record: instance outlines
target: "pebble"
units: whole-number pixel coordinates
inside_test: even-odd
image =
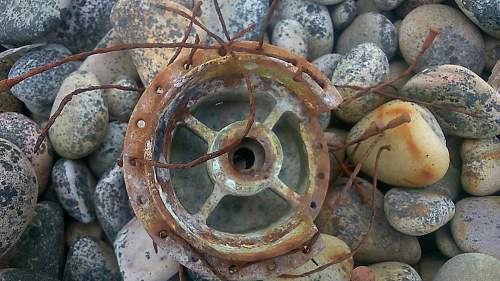
[[[380,281],[422,281],[422,280],[418,273],[409,265],[404,263],[398,262],[383,262],[381,263],[373,264],[369,266],[373,271],[375,275],[375,280]]]
[[[97,184],[95,194],[95,205],[97,217],[105,233],[110,241],[114,241],[118,232],[134,217],[134,214],[130,204],[124,181],[123,171],[116,163],[112,168],[107,171],[101,178]]]
[[[331,78],[335,69],[339,62],[342,57],[342,55],[333,53],[331,54],[326,54],[312,61],[312,64],[316,66],[327,78]]]
[[[396,53],[398,44],[394,26],[391,21],[381,14],[373,12],[358,15],[354,20],[342,33],[338,39],[335,51],[341,54],[345,54],[360,44],[369,42],[374,44],[382,50],[390,60]]]
[[[101,241],[97,241],[89,237],[83,237],[75,242],[75,244],[70,248],[66,262],[64,273],[63,281],[84,281],[88,280],[101,281],[117,281],[122,280],[113,250],[110,246]]]
[[[396,14],[401,18],[403,18],[413,10],[418,7],[421,6],[429,4],[438,4],[444,1],[445,0],[404,0],[395,10]]]
[[[380,10],[385,11],[389,11],[394,9],[406,1],[404,0],[373,0],[374,3],[376,7]]]
[[[421,255],[421,249],[417,238],[400,233],[392,228],[384,215],[383,204],[383,194],[377,189],[375,199],[375,203],[376,209],[373,228],[369,233],[365,243],[360,248],[358,252],[354,255],[355,262],[363,264],[397,260],[411,264],[417,263]],[[370,200],[373,186],[364,179],[358,178],[358,183],[366,197],[361,198],[354,188],[350,189],[343,197],[335,211],[333,218],[326,223],[324,233],[336,236],[344,241],[351,247],[355,247],[368,228],[371,212]],[[348,180],[340,177],[330,188],[331,193],[327,194],[325,203],[335,198]],[[325,210],[323,209],[318,217],[317,222],[321,223],[325,218]]]
[[[101,89],[82,93],[76,96],[65,106],[63,111],[56,120],[49,131],[50,140],[54,148],[59,155],[68,159],[78,159],[86,156],[92,153],[100,144],[104,139],[106,134],[108,121],[108,111],[103,98]],[[97,86],[100,84],[95,75],[89,72],[81,71],[76,71],[65,79],[59,91],[51,111],[51,115],[56,111],[63,98],[78,88],[93,86]]]
[[[336,87],[344,100],[348,99],[356,95],[360,91],[353,89],[340,87],[342,86],[352,86],[369,87],[383,82],[389,71],[389,64],[386,56],[382,50],[372,43],[363,43],[350,50],[340,61],[337,65],[332,77],[332,82]],[[355,123],[384,102],[384,98],[375,94],[368,94],[351,101],[348,105],[341,106],[334,110],[336,116],[348,123]]]
[[[408,235],[417,236],[428,234],[435,231],[444,225],[452,219],[455,212],[455,207],[452,200],[447,196],[423,190],[410,190],[402,188],[393,188],[384,195],[384,212],[388,220],[392,227],[401,232]]]
[[[491,71],[495,65],[500,59],[500,39],[495,38],[488,36],[484,36],[485,42],[485,52],[486,56],[485,65],[485,69]]]
[[[128,122],[129,119],[141,95],[138,91],[126,91],[115,89],[104,90],[104,94],[103,96],[107,105],[111,121],[112,120],[116,120],[124,122]],[[135,80],[126,76],[120,76],[115,80],[110,83],[114,85],[119,85],[129,87],[137,87]]]
[[[369,267],[365,266],[357,266],[352,272],[351,277],[351,281],[375,281],[375,275],[374,273]]]
[[[0,280],[3,281],[31,281],[35,280],[40,281],[58,281],[58,279],[44,274],[36,273],[19,269],[11,268],[7,268],[9,269],[0,269]]]
[[[338,177],[342,175],[343,171],[337,160],[344,162],[346,156],[345,147],[334,151],[336,158],[329,152],[332,157],[330,157],[330,182],[335,182]],[[343,130],[334,128],[330,128],[325,131],[324,136],[329,147],[341,147],[345,144],[345,140],[347,136],[347,132]]]
[[[449,6],[437,4],[419,6],[404,18],[400,29],[399,40],[399,45],[402,56],[408,64],[412,64],[420,51],[424,40],[428,34],[430,29],[439,30],[440,34],[435,39],[432,45],[425,53],[417,67],[416,71],[421,71],[429,67],[444,64],[450,64],[461,65],[468,68],[477,73],[480,73],[484,67],[484,42],[480,31],[459,11]]]
[[[351,24],[357,14],[357,8],[355,0],[345,0],[334,7],[331,11],[331,16],[335,31],[336,30],[341,30],[345,28]]]
[[[134,218],[118,233],[114,245],[115,252],[118,262],[123,281],[139,281],[143,280],[154,281],[164,281],[176,274],[178,270],[178,264],[170,255],[169,250],[158,247],[158,252],[156,253],[151,239],[149,235],[144,229],[138,220]]]
[[[500,40],[500,3],[496,0],[454,0],[463,13],[473,22],[486,33]]]
[[[75,219],[84,223],[89,223],[95,220],[94,206],[92,202],[96,184],[95,180],[90,170],[83,162],[79,161],[63,159],[59,159],[55,164],[52,171],[52,181],[55,185],[55,189],[61,204],[67,213]]]
[[[432,67],[419,73],[410,79],[399,93],[401,96],[428,103],[442,105],[445,109],[434,107],[429,107],[438,121],[441,128],[447,134],[467,138],[487,138],[500,134],[500,94],[477,75],[468,69],[457,65],[440,65],[442,66]],[[465,110],[466,114],[446,109],[448,108],[455,108],[458,110]],[[470,114],[475,114],[481,116],[470,116]]]
[[[448,170],[444,176],[440,180],[435,183],[430,185],[423,188],[426,192],[430,192],[445,196],[449,198],[453,201],[457,200],[461,192],[462,188],[460,177],[460,170],[453,166],[450,161],[450,164]]]
[[[20,100],[21,100],[32,113],[48,117],[53,103],[57,95],[59,89],[65,78],[78,67],[78,63],[71,62],[29,78],[19,83],[11,88],[11,92]],[[61,45],[54,44],[50,44],[39,49],[30,51],[15,62],[10,71],[8,77],[11,78],[21,75],[37,67],[53,62],[58,61],[72,54],[67,48]]]
[[[33,219],[22,235],[18,242],[9,252],[6,256],[11,256],[8,262],[10,267],[41,273],[52,276],[56,278],[61,275],[65,259],[64,246],[64,216],[63,211],[57,203],[49,202],[40,202],[35,207]]]
[[[500,260],[490,256],[478,253],[467,253],[458,255],[448,261],[443,265],[435,276],[433,280],[434,281],[488,281],[500,280]]]
[[[0,92],[0,112],[21,112],[23,108],[23,103],[19,100],[9,91],[7,92]],[[4,77],[0,77],[0,79],[4,79]]]
[[[321,234],[321,237],[325,243],[325,248],[313,257],[314,263],[312,260],[297,268],[287,273],[292,275],[301,274],[315,269],[319,266],[329,263],[341,256],[348,255],[351,251],[344,241],[333,236],[325,234]],[[333,280],[338,281],[349,281],[353,267],[353,259],[349,257],[349,259],[333,265],[320,272],[314,273],[306,277],[294,278],[295,280],[302,281],[329,281]],[[276,278],[267,279],[266,281],[281,281],[290,280],[287,278],[282,278],[278,277]]]
[[[389,71],[388,80],[390,80],[394,79],[403,73],[407,70],[409,66],[402,60],[394,60],[390,62],[389,67]],[[405,76],[405,77],[398,81],[393,83],[392,85],[399,91],[401,90],[406,83],[410,78],[410,76]]]
[[[432,281],[435,275],[443,264],[445,263],[447,259],[438,254],[432,253],[427,255],[423,256],[418,265],[418,272],[422,280],[423,281]]]
[[[467,139],[462,144],[462,169],[461,180],[464,190],[470,194],[477,196],[482,196],[495,194],[496,192],[500,191],[500,142],[495,136],[489,139],[475,140]]]
[[[299,22],[306,30],[306,35],[308,39],[308,59],[311,61],[321,56],[332,52],[334,41],[334,34],[333,25],[330,14],[326,6],[320,5],[304,0],[280,0],[275,11],[275,16],[277,20],[284,19],[293,19]]]
[[[19,239],[26,228],[29,224],[33,216],[38,191],[36,175],[35,171],[30,161],[18,147],[7,140],[0,138],[0,257],[6,253]]]
[[[452,235],[459,248],[465,252],[477,252],[490,255],[500,259],[500,236],[498,235],[500,227],[500,196],[487,196],[483,197],[471,197],[463,199],[456,204],[456,212],[451,224]]]
[[[70,5],[71,0],[45,0],[21,1],[1,0],[0,5],[3,9],[0,13],[0,41],[3,44],[20,45],[27,44],[41,38],[50,32],[55,30],[57,26],[61,25],[63,17]]]
[[[459,248],[455,242],[453,237],[452,236],[450,228],[450,224],[448,224],[438,229],[435,233],[435,238],[437,247],[443,255],[447,256],[447,257],[451,258],[464,252]]]
[[[100,224],[96,222],[88,223],[82,223],[74,220],[70,220],[66,229],[65,234],[65,243],[68,248],[72,246],[76,241],[83,237],[87,236],[92,238],[98,241],[103,240],[103,231]]]
[[[99,177],[107,170],[112,167],[121,155],[122,152],[125,135],[127,128],[127,123],[120,122],[116,121],[113,121],[108,124],[108,128],[104,139],[99,146],[88,158],[88,164],[91,169],[95,175]]]
[[[305,38],[306,31],[304,27],[297,21],[292,19],[285,19],[278,22],[274,27],[272,35],[272,44],[290,52],[296,55],[306,58],[308,57],[308,53],[307,38]]]
[[[378,179],[388,184],[401,187],[422,187],[430,185],[441,179],[447,171],[449,166],[449,153],[446,146],[445,138],[436,120],[430,111],[414,103],[395,100],[381,106],[364,117],[350,131],[346,141],[348,143],[359,138],[373,122],[384,126],[392,120],[406,114],[410,117],[410,122],[384,132],[379,141],[375,146],[362,166],[362,171],[370,175],[374,173],[376,155],[379,148],[386,145],[390,145],[392,150],[383,152],[380,157],[378,173]],[[354,146],[347,147],[347,155],[354,163],[358,163],[371,142],[365,141],[358,146],[357,152],[353,156]]]
[[[356,3],[358,14],[359,15],[366,13],[373,12],[377,13],[381,11],[375,6],[374,0],[357,0]]]

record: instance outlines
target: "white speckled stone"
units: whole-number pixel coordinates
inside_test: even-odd
[[[300,23],[295,20],[291,19],[285,19],[278,22],[274,27],[272,37],[272,44],[290,52],[297,55],[302,57],[307,58],[308,54],[307,38],[305,38],[306,32],[304,28]]]
[[[104,94],[103,96],[106,102],[111,120],[116,120],[124,122],[128,122],[129,119],[140,97],[140,93],[136,91],[126,91],[115,89],[104,90]],[[137,87],[137,83],[132,79],[126,76],[119,76],[116,80],[112,81],[112,84],[130,87]]]
[[[108,129],[106,135],[104,139],[99,146],[88,158],[88,162],[89,166],[95,175],[99,177],[108,169],[112,167],[116,162],[119,158],[122,152],[125,135],[127,127],[127,123],[113,121],[108,124]]]
[[[357,8],[355,0],[346,0],[341,3],[337,5],[331,10],[331,14],[333,25],[336,30],[341,30],[347,27],[353,21],[357,14]]]
[[[478,26],[485,32],[494,37],[500,39],[500,2],[496,0],[454,0],[463,13],[473,22]]]
[[[332,77],[334,71],[339,62],[342,57],[342,55],[333,53],[331,54],[326,54],[318,58],[311,62],[328,78]]]

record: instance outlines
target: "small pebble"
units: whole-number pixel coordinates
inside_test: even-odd
[[[127,128],[127,123],[117,122],[119,121],[114,121],[109,123],[106,135],[104,139],[99,146],[88,158],[88,162],[89,166],[95,175],[99,177],[107,170],[113,166],[116,162],[120,156],[122,152],[125,135]]]
[[[439,229],[435,232],[435,236],[437,248],[439,249],[442,254],[450,258],[451,258],[464,252],[459,248],[455,242],[453,237],[452,236],[450,228],[450,224],[447,224]]]
[[[369,267],[365,266],[357,266],[352,272],[351,277],[351,281],[375,281],[375,275],[373,271]]]
[[[404,0],[395,10],[396,14],[401,18],[403,18],[413,10],[418,7],[421,6],[429,4],[438,4],[444,1],[445,0]]]
[[[58,281],[58,279],[44,274],[31,272],[29,271],[18,269],[10,268],[8,269],[0,269],[0,280],[3,281],[31,281],[35,280],[40,281]]]
[[[278,22],[274,27],[272,35],[272,44],[290,52],[294,54],[305,58],[308,56],[307,51],[308,53],[307,39],[305,36],[306,32],[303,26],[298,22],[294,20],[290,19],[285,19]]]
[[[110,89],[105,91],[103,96],[107,105],[111,121],[112,120],[116,120],[124,122],[128,122],[131,115],[141,95],[138,91],[126,91],[115,89]],[[117,79],[111,82],[114,85],[119,85],[129,87],[137,87],[137,83],[132,79],[126,76],[119,76]]]
[[[357,0],[356,3],[358,14],[359,15],[366,13],[373,12],[377,13],[381,11],[375,6],[374,0]]]
[[[355,18],[357,14],[357,8],[355,0],[346,0],[333,7],[331,14],[332,20],[335,30],[341,30],[345,28],[350,25]]]
[[[326,54],[318,58],[311,62],[328,78],[331,78],[335,69],[339,62],[342,57],[342,55],[333,53],[331,54]]]
[[[369,266],[373,271],[375,275],[375,280],[378,281],[422,281],[422,280],[418,273],[409,265],[404,263],[398,262],[384,262],[382,263],[373,264]]]
[[[489,281],[500,280],[500,260],[490,256],[478,253],[464,253],[456,256],[446,262],[440,269],[434,277],[433,281]]]
[[[485,32],[490,35],[500,40],[500,3],[496,0],[454,0],[463,13],[473,22],[478,26]]]
[[[409,67],[406,62],[405,62],[401,60],[394,60],[390,62],[389,67],[389,71],[388,80],[390,80],[394,79],[404,73],[408,68]],[[400,80],[392,84],[398,91],[401,90],[406,83],[410,78],[410,76],[405,76]]]
[[[23,103],[19,100],[9,91],[7,92],[0,92],[0,112],[21,112],[23,108]],[[0,77],[0,79],[4,79],[6,77]]]
[[[103,231],[100,224],[96,222],[88,223],[82,223],[74,220],[70,220],[67,226],[65,233],[65,241],[66,247],[70,247],[78,240],[83,237],[87,236],[99,241],[104,239]]]
[[[421,190],[428,192],[439,194],[447,197],[453,201],[457,200],[461,191],[462,186],[460,180],[460,170],[456,168],[450,164],[448,170],[444,176],[440,180],[435,183],[425,187]]]
[[[486,56],[485,65],[486,70],[487,70],[491,71],[495,65],[500,59],[500,39],[495,38],[488,36],[484,36],[485,42],[485,52]]]
[[[423,256],[418,265],[418,272],[422,280],[423,281],[432,281],[434,277],[440,268],[447,260],[447,259],[440,255],[438,254],[432,253],[424,256]]]
[[[373,0],[374,3],[376,7],[380,10],[385,11],[389,11],[394,9],[406,1],[404,0]]]

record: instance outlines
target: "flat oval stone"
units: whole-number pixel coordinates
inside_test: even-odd
[[[338,39],[335,51],[341,54],[345,54],[357,46],[363,43],[372,43],[384,51],[388,59],[391,59],[396,53],[398,44],[394,26],[391,21],[381,14],[372,12],[358,15],[354,20],[342,33]]]
[[[304,27],[297,21],[292,19],[285,19],[278,22],[274,27],[272,37],[272,44],[290,52],[294,54],[302,57],[307,58],[308,54],[307,38],[305,38],[306,31]]]
[[[176,274],[178,270],[179,264],[171,256],[168,250],[158,247],[158,253],[155,253],[151,237],[144,229],[138,220],[134,218],[118,233],[114,245],[115,254],[118,260],[119,268],[124,281],[148,280],[149,281],[164,281]]]
[[[92,222],[95,218],[93,199],[96,183],[94,178],[88,167],[82,161],[69,160],[60,158],[55,164],[52,171],[52,181],[61,204],[67,213],[75,219],[86,224]]]
[[[473,281],[500,280],[500,260],[490,256],[478,253],[464,253],[456,256],[446,262],[434,277],[433,281]]]
[[[390,224],[397,230],[408,235],[417,236],[428,234],[435,231],[452,219],[455,212],[455,207],[452,200],[447,197],[447,196],[423,190],[410,190],[402,188],[393,188],[384,195],[384,212]]]
[[[378,173],[379,180],[391,185],[403,187],[422,187],[430,185],[441,179],[449,168],[449,155],[444,136],[436,120],[430,111],[414,103],[395,100],[383,105],[368,114],[353,127],[347,136],[346,143],[351,142],[360,138],[365,131],[374,123],[384,126],[393,120],[407,114],[411,121],[390,130],[386,130],[367,158],[363,163],[362,170],[369,175],[373,175],[375,166],[375,160],[378,149],[383,146],[390,145],[392,150],[383,152],[380,157]],[[362,141],[357,149],[358,153],[354,153],[354,145],[347,148],[347,155],[354,163],[358,163],[366,150],[371,145],[372,141]]]
[[[430,104],[436,104],[441,106],[440,108],[430,106],[429,109],[435,116],[440,126],[446,134],[468,138],[487,138],[500,134],[500,94],[477,75],[468,69],[457,65],[441,65],[443,66],[432,67],[421,72],[411,78],[399,93],[401,96],[424,102]],[[454,108],[465,111],[467,114],[460,112],[453,111]]]
[[[119,270],[117,262],[112,249],[109,245],[101,241],[97,241],[89,237],[83,237],[75,242],[70,249],[67,258],[64,272],[63,281],[84,281],[88,280],[103,281],[109,280],[112,281],[117,281],[122,280]]]
[[[57,153],[65,158],[72,159],[78,159],[86,156],[93,152],[100,144],[105,137],[107,129],[108,119],[108,111],[103,98],[101,89],[82,93],[74,97],[64,108],[62,112],[55,121],[49,131],[49,136],[52,144]],[[52,108],[51,115],[56,111],[64,97],[68,95],[76,89],[92,86],[99,86],[100,84],[95,75],[89,72],[81,71],[76,71],[65,79],[60,89]]]
[[[500,227],[500,196],[486,196],[484,197],[472,197],[463,199],[456,204],[456,212],[451,224],[451,228],[453,236],[459,248],[465,252],[477,252],[490,255],[500,259],[500,236],[497,234]]]
[[[399,45],[402,56],[408,64],[412,64],[415,60],[422,47],[423,42],[431,28],[441,32],[435,39],[432,45],[424,54],[416,70],[421,71],[428,67],[445,64],[450,64],[461,65],[468,68],[477,73],[481,73],[484,66],[484,42],[480,31],[459,11],[449,6],[436,4],[419,6],[404,18],[400,29],[399,40]]]
[[[366,264],[387,261],[397,260],[412,264],[417,263],[421,255],[421,250],[418,239],[401,233],[392,228],[384,215],[383,204],[383,194],[376,189],[375,204],[376,209],[373,228],[369,233],[365,243],[361,245],[358,252],[354,256],[355,262]],[[356,192],[354,188],[349,189],[343,197],[335,211],[333,216],[325,225],[324,233],[336,236],[344,241],[351,247],[355,247],[368,228],[371,214],[371,194],[373,186],[366,180],[358,178],[357,183],[360,188],[361,192]],[[334,200],[347,181],[347,178],[340,178],[330,188],[331,192],[327,194],[326,200],[323,206],[327,206],[327,202]],[[323,207],[317,219],[318,225],[323,223],[326,218],[326,211]]]
[[[389,65],[387,57],[382,50],[372,43],[363,43],[350,50],[340,61],[337,65],[332,77],[332,82],[336,87],[344,100],[348,99],[356,95],[360,91],[354,89],[346,88],[341,86],[352,86],[367,87],[379,84],[384,81],[389,71]],[[384,102],[384,97],[374,94],[368,94],[351,101],[350,103],[339,106],[334,112],[340,119],[350,123],[355,123],[368,113],[376,108]]]
[[[375,280],[380,281],[422,281],[422,280],[418,273],[409,265],[404,263],[398,262],[384,262],[382,263],[373,264],[369,266],[373,271],[375,275]]]
[[[326,6],[320,5],[304,0],[280,0],[277,6],[275,15],[277,19],[293,19],[299,22],[307,30],[308,46],[308,59],[313,60],[321,56],[332,52],[334,41],[334,35],[333,24],[328,10]]]
[[[127,128],[127,123],[120,122],[116,121],[109,122],[108,129],[106,135],[104,139],[99,146],[88,158],[88,162],[89,166],[96,176],[100,176],[108,169],[112,167],[118,159],[122,152],[125,135]]]
[[[96,215],[110,241],[114,241],[118,232],[134,217],[134,214],[131,207],[126,189],[122,170],[116,163],[115,166],[108,170],[100,179],[96,186],[95,199]]]
[[[98,222],[86,223],[82,223],[74,220],[70,220],[67,225],[65,233],[65,243],[68,248],[72,246],[76,241],[83,237],[87,236],[99,241],[104,239],[103,231],[100,224]]]
[[[0,113],[0,137],[10,141],[19,147],[31,162],[35,170],[37,177],[39,195],[43,192],[47,184],[51,171],[53,159],[53,153],[51,145],[47,139],[44,140],[40,146],[39,150],[35,153],[34,151],[36,142],[41,133],[40,127],[33,121],[27,117],[21,114],[13,112]]]
[[[389,11],[394,9],[406,1],[404,0],[373,0],[374,3],[377,8],[383,11]]]
[[[29,78],[19,83],[11,88],[11,92],[20,100],[21,100],[32,113],[46,117],[49,116],[52,105],[65,78],[78,67],[78,63],[70,62]],[[40,49],[31,51],[23,56],[14,64],[9,73],[8,77],[11,78],[21,75],[37,67],[63,59],[72,54],[65,46],[54,44],[49,44]]]
[[[0,41],[4,44],[21,45],[30,43],[42,37],[52,31],[61,24],[62,19],[70,5],[71,0],[45,0],[23,1],[18,1],[2,0],[0,3],[2,10],[0,13]]]
[[[333,53],[331,54],[326,54],[312,61],[312,65],[313,64],[328,78],[332,76],[335,69],[339,62],[342,57],[342,55]]]
[[[435,233],[435,238],[437,246],[437,247],[443,255],[447,256],[447,257],[451,258],[464,252],[458,247],[453,238],[451,232],[450,228],[450,224],[448,224],[438,229]]]
[[[464,151],[462,154],[462,170],[461,179],[464,190],[472,195],[481,196],[490,195],[494,194],[500,190],[500,142],[495,136],[489,139],[479,140],[465,140],[462,145]],[[467,148],[470,142],[476,143],[473,148],[469,149]]]
[[[126,91],[115,89],[104,90],[104,94],[103,96],[106,102],[111,120],[116,120],[124,122],[128,122],[129,119],[140,97],[140,93],[136,91]],[[119,85],[129,87],[137,87],[136,81],[126,76],[120,76],[115,80],[110,83],[114,85]]]
[[[334,7],[331,12],[331,16],[333,24],[335,29],[341,30],[347,27],[355,18],[357,14],[357,8],[355,0],[345,0],[339,4]]]
[[[36,175],[35,171],[30,161],[18,147],[9,141],[0,138],[0,257],[8,251],[19,239],[26,228],[29,224],[33,216],[38,190]]]
[[[473,22],[478,26],[485,32],[494,37],[500,39],[500,2],[493,0],[454,0],[463,13]]]
[[[12,268],[8,268],[10,269],[0,269],[0,280],[3,281],[31,281],[35,280],[40,281],[57,281],[58,279],[44,274],[36,273],[24,270]]]

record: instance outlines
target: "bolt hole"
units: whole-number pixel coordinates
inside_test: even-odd
[[[316,209],[317,207],[317,205],[315,201],[313,201],[310,203],[310,207],[313,209]]]
[[[192,256],[191,258],[190,256],[190,261],[194,263],[198,262],[200,260],[197,258]]]
[[[137,122],[137,126],[142,129],[143,128],[144,128],[146,124],[145,125],[145,121],[141,119],[142,120],[138,120]]]
[[[159,85],[156,89],[156,94],[163,94],[164,92],[164,91]]]
[[[185,70],[189,70],[190,66],[189,64],[185,63],[183,66]]]
[[[230,268],[228,269],[230,274],[235,274],[237,271],[237,267],[236,265],[232,265],[228,267]]]
[[[317,174],[317,177],[322,180],[325,178],[325,174],[321,172]]]
[[[255,160],[255,155],[251,149],[245,147],[241,147],[234,152],[233,157],[233,164],[241,170],[241,169],[245,170],[249,169],[254,166]]]

